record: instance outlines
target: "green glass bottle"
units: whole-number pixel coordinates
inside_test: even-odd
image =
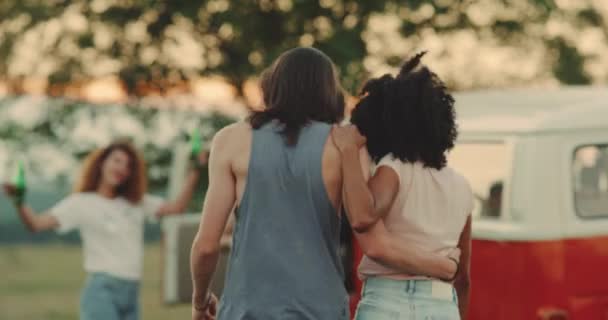
[[[16,205],[20,206],[24,203],[25,195],[27,187],[26,184],[26,177],[25,172],[24,165],[23,161],[19,161],[18,165],[17,170],[13,179],[13,184],[15,188],[15,193],[14,200]]]
[[[190,136],[190,140],[191,154],[194,157],[198,156],[202,149],[202,145],[200,129],[197,125],[193,130]]]
[[[191,166],[199,170],[204,169],[200,163],[199,159],[199,155],[202,150],[202,142],[200,130],[197,125],[193,130],[190,136],[190,158]]]

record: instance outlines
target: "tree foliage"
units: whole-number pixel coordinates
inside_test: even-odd
[[[48,76],[52,83],[65,83],[111,73],[119,75],[130,92],[137,92],[140,82],[162,88],[200,74],[220,74],[239,87],[248,78],[255,75],[284,50],[299,45],[314,45],[332,56],[341,69],[346,80],[359,76],[366,51],[361,35],[370,13],[383,12],[386,1],[313,1],[291,0],[228,1],[224,0],[192,1],[163,1],[147,0],[113,1],[58,0],[52,1],[15,1],[9,0],[0,5],[0,16],[13,17],[3,24],[3,45],[0,49],[0,71],[13,77],[40,73]],[[36,51],[43,61],[11,67],[14,62],[28,60],[21,55],[30,49]],[[43,41],[30,41],[31,37]]]
[[[233,0],[2,0],[0,7],[0,71],[10,82],[33,76],[47,77],[51,84],[72,83],[107,75],[119,75],[129,93],[141,94],[151,87],[160,91],[199,75],[220,74],[241,89],[244,81],[257,74],[284,50],[298,45],[311,45],[319,48],[332,57],[340,69],[344,84],[352,92],[368,73],[379,72],[397,64],[414,49],[423,48],[432,51],[428,59],[439,61],[445,77],[456,87],[466,88],[552,80],[567,83],[583,83],[606,80],[608,73],[596,68],[608,66],[608,5],[601,1],[590,0],[570,1],[546,0],[410,0],[406,1],[384,0]]]

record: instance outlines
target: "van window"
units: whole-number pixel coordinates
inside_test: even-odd
[[[448,159],[448,164],[457,171],[465,176],[470,183],[475,199],[475,207],[473,211],[473,218],[480,218],[495,219],[501,216],[504,183],[509,165],[508,163],[510,158],[508,154],[509,150],[504,143],[497,142],[495,143],[459,143],[450,153]]]
[[[574,195],[576,210],[579,216],[585,218],[608,217],[608,145],[586,145],[575,149],[572,166],[574,181]]]

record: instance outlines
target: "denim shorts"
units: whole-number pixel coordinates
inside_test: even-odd
[[[432,293],[433,287],[433,281],[427,280],[395,280],[376,277],[374,278],[369,278],[365,281],[362,294],[362,298],[357,308],[355,319],[358,320],[460,320],[456,291],[450,287],[446,297],[438,298]]]
[[[139,281],[129,280],[119,278],[103,273],[91,273],[88,277],[84,288],[81,295],[80,310],[80,320],[139,320]]]

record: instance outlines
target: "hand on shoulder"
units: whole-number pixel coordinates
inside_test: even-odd
[[[333,141],[336,146],[340,152],[350,149],[359,150],[366,143],[366,139],[358,130],[356,126],[352,125],[347,125],[345,126],[334,126],[331,133]]]

